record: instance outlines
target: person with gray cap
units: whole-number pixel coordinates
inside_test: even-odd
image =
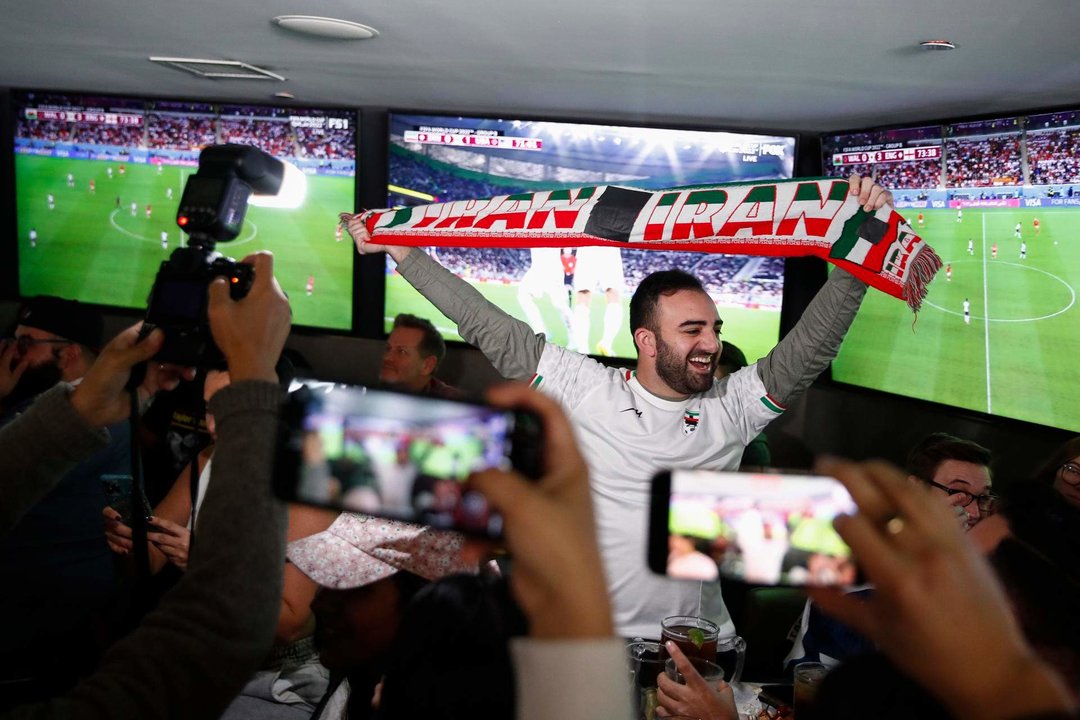
[[[288,543],[287,557],[294,566],[321,586],[311,606],[316,618],[315,642],[323,665],[331,671],[331,687],[313,717],[322,720],[364,716],[385,667],[389,651],[397,633],[405,606],[414,595],[430,582],[455,573],[475,573],[478,566],[459,557],[465,539],[460,534],[434,530],[429,527],[353,513],[342,513],[326,531]],[[362,714],[349,713],[354,706]]]

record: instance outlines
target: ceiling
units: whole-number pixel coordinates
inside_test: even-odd
[[[0,27],[0,86],[270,102],[274,92],[287,91],[302,103],[658,122],[814,132],[1080,104],[1079,2],[1075,0],[912,0],[884,3],[687,0],[547,0],[533,3],[472,0],[141,0],[28,0],[7,3]],[[284,75],[288,81],[206,80],[148,62],[151,55],[242,60]],[[306,37],[278,28],[269,19],[279,14],[310,14],[362,22],[381,31],[377,38],[358,42]],[[947,37],[960,47],[949,53],[915,49],[919,40]]]

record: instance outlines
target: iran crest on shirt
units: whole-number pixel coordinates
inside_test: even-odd
[[[683,418],[684,422],[683,431],[685,435],[690,435],[696,430],[699,422],[700,411],[696,411],[686,410]]]

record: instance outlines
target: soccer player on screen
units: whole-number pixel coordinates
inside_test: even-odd
[[[963,212],[962,208],[958,208],[957,211],[957,215],[956,222],[958,223],[962,222],[963,216]]]
[[[168,249],[168,235],[167,231],[162,231],[160,237],[161,241],[161,245],[163,249]]]
[[[313,275],[309,275],[306,286],[306,292],[307,296],[312,296],[315,284],[315,279]]]
[[[119,174],[124,177],[126,171],[126,167],[124,164],[120,164],[118,168]]]
[[[531,265],[522,278],[518,289],[517,298],[529,324],[536,331],[551,335],[551,331],[547,326],[537,305],[536,299],[546,296],[559,314],[562,320],[564,332],[569,335],[571,323],[571,312],[564,282],[563,264],[560,259],[561,251],[557,248],[530,248]]]
[[[946,264],[945,270],[947,282],[951,282],[952,272],[951,263]]]
[[[88,184],[89,194],[96,194],[96,183],[94,179],[90,179]]]
[[[108,166],[106,169],[107,178],[111,180],[113,176],[113,170],[111,166]]]
[[[53,194],[49,193],[47,195],[47,205],[49,210],[51,211],[55,209],[55,199]]]
[[[625,282],[620,248],[604,246],[592,247],[582,247],[578,249],[574,280],[575,298],[570,327],[571,341],[570,348],[589,355],[591,350],[590,337],[591,306],[593,293],[597,290],[603,291],[606,301],[601,338],[595,349],[599,355],[612,356],[614,340],[623,323],[624,315],[622,303]]]
[[[968,298],[963,299],[963,318],[966,325],[970,325],[970,302]]]
[[[1014,231],[1014,235],[1016,239],[1021,239],[1022,229],[1022,224],[1019,222],[1017,222]]]
[[[152,205],[148,203],[146,206],[145,211],[145,217],[150,220],[152,213]]]
[[[67,175],[67,186],[74,189],[75,185],[73,174],[69,172]]]
[[[29,231],[29,241],[31,248],[36,247],[38,235],[36,229],[32,227]]]
[[[1026,260],[1026,241],[1021,241],[1020,248],[1020,260]]]
[[[1035,235],[1038,236],[1040,233],[1040,221],[1036,216],[1032,222]]]
[[[171,186],[166,189],[166,199],[169,200],[173,199],[173,189]]]
[[[397,263],[398,273],[456,324],[462,338],[478,347],[506,379],[532,379],[532,384],[561,403],[577,432],[589,469],[598,537],[612,600],[617,635],[655,637],[659,619],[678,613],[708,617],[721,626],[721,636],[735,633],[718,585],[671,580],[649,572],[645,560],[648,495],[653,474],[664,468],[736,469],[746,445],[815,379],[833,358],[862,301],[867,286],[842,268],[835,269],[796,325],[765,358],[720,380],[713,377],[722,346],[719,335],[721,322],[716,305],[693,275],[672,269],[646,276],[631,298],[630,328],[638,355],[636,372],[611,367],[552,343],[492,303],[467,282],[437,264],[421,250],[374,244],[358,217],[348,227],[361,254],[387,251]],[[892,203],[892,194],[868,178],[851,177],[850,191],[867,211]],[[585,269],[579,261],[574,280]]]
[[[917,223],[920,228],[924,226],[925,217],[923,212],[920,212],[917,217]]]
[[[341,242],[343,235],[343,229],[340,223],[335,226],[335,242]]]
[[[137,213],[137,203],[133,201],[130,205],[130,213],[132,217],[135,217]]]
[[[996,259],[997,257],[998,248],[996,243],[994,243],[993,245],[992,243],[991,251],[992,259]]]
[[[974,246],[973,239],[969,239],[967,247],[967,251],[969,255],[974,255]]]

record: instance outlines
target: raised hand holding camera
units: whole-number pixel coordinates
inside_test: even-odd
[[[206,290],[216,278],[224,278],[228,285],[230,297],[235,300],[246,296],[253,284],[254,267],[222,255],[215,250],[216,242],[233,240],[242,229],[249,199],[254,203],[260,198],[277,197],[284,195],[286,181],[296,177],[288,172],[289,166],[255,147],[231,144],[206,147],[200,155],[199,170],[186,183],[177,214],[177,225],[190,236],[187,245],[176,250],[160,267],[150,294],[144,334],[159,326],[165,333],[164,345],[155,357],[160,361],[199,366],[221,358],[208,327]],[[302,189],[276,205],[284,206],[302,196]]]

